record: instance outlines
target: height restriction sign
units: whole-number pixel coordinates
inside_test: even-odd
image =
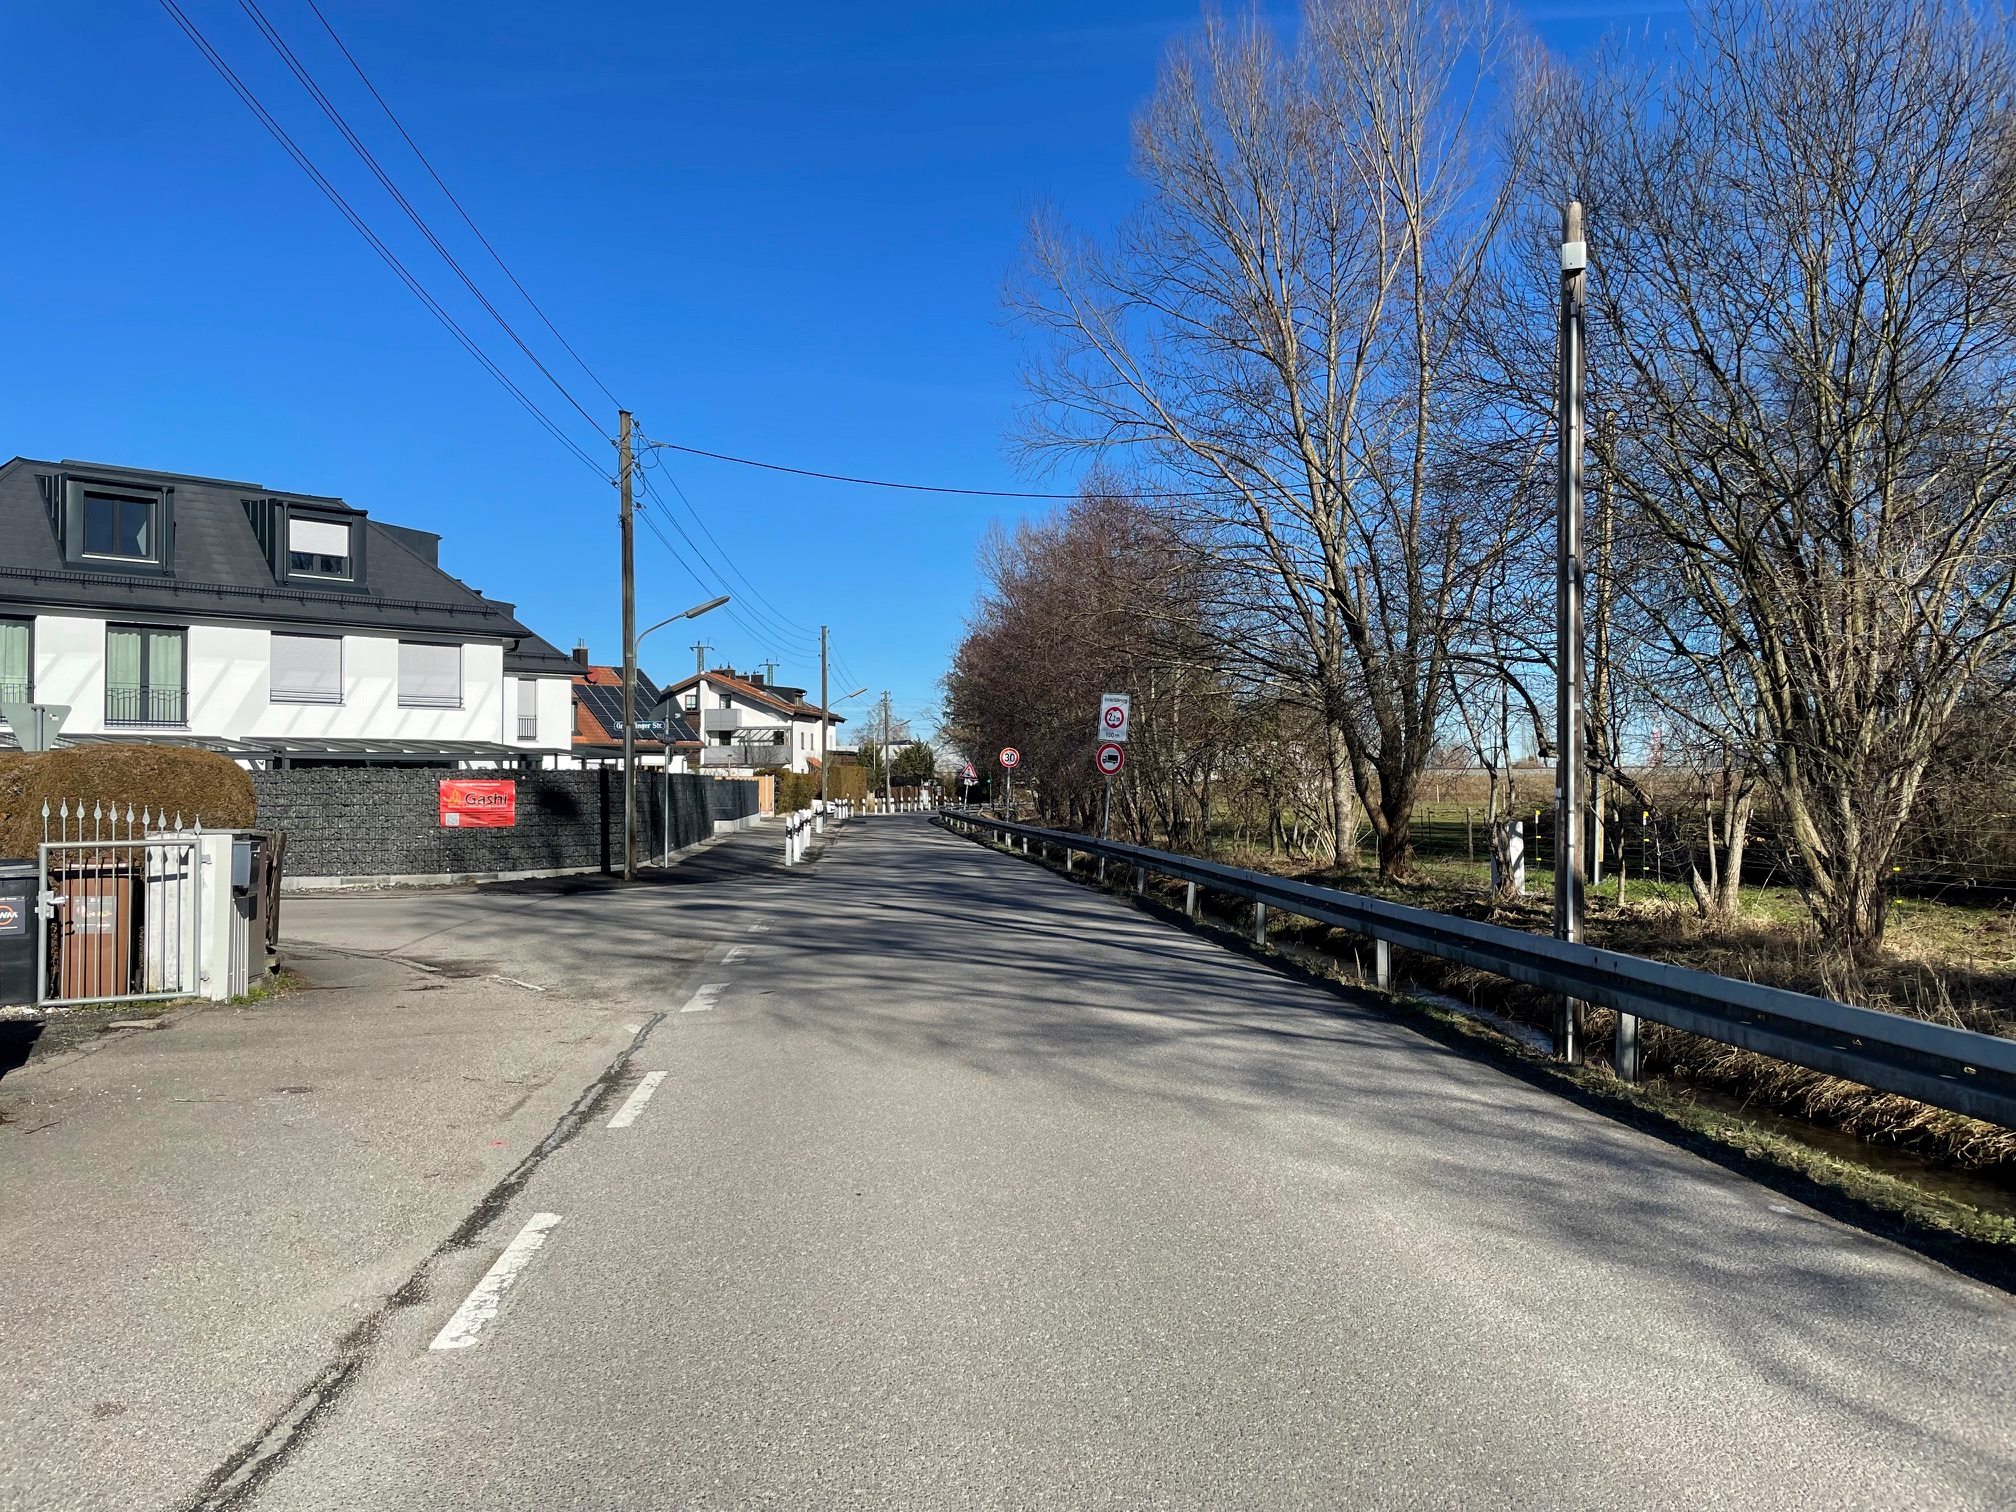
[[[1095,757],[1095,764],[1100,772],[1109,777],[1118,773],[1124,766],[1124,748],[1114,742],[1105,742],[1098,746]]]
[[[1131,715],[1131,695],[1124,693],[1107,693],[1102,695],[1097,735],[1101,740],[1124,743],[1128,740]]]

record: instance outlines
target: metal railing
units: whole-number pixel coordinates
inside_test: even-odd
[[[1976,1118],[2016,1128],[2016,1041],[1413,907],[1143,847],[1003,820],[969,810],[945,810],[940,819],[950,829],[977,838],[1061,852],[1068,873],[1082,857],[1133,868],[1135,892],[1143,892],[1151,874],[1187,883],[1185,912],[1196,918],[1199,887],[1246,900],[1254,909],[1254,938],[1264,939],[1268,909],[1341,927],[1375,942],[1378,986],[1392,987],[1391,946],[1461,964]]]
[[[106,690],[106,723],[114,724],[181,725],[185,720],[186,697],[184,688],[176,687],[108,684]]]
[[[781,742],[739,743],[701,746],[700,753],[701,766],[758,767],[781,766],[789,764],[790,749]]]

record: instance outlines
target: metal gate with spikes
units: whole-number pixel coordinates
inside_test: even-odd
[[[44,1006],[196,996],[203,978],[202,824],[185,831],[180,815],[100,803],[72,805],[67,799],[52,811],[46,800],[42,807],[43,840],[39,849],[37,981]]]

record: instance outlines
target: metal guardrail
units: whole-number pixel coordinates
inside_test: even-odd
[[[1067,872],[1079,854],[1134,868],[1137,892],[1150,874],[1190,883],[1186,911],[1195,917],[1197,886],[1243,898],[1256,905],[1256,936],[1263,934],[1267,908],[1344,928],[1377,942],[1379,984],[1391,985],[1390,945],[1462,964],[1963,1114],[2016,1128],[2016,1041],[1552,938],[1157,850],[998,819],[975,811],[947,809],[940,821],[957,832],[1064,851]]]

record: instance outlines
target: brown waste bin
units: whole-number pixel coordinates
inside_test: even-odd
[[[132,867],[129,862],[105,860],[65,865],[52,878],[52,889],[57,895],[56,919],[59,954],[57,973],[58,996],[64,999],[119,997],[132,991],[133,944],[137,925]]]

